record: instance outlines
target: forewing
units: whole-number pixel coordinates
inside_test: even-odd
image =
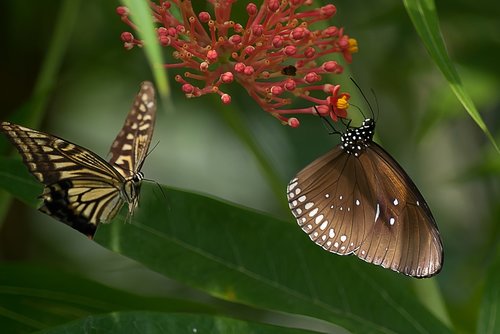
[[[153,133],[156,114],[156,104],[154,87],[152,83],[146,81],[141,84],[141,88],[134,101],[132,108],[129,113],[121,130],[115,139],[110,150],[111,157],[109,162],[124,178],[128,178],[134,175],[140,170],[148,152]]]
[[[380,146],[372,142],[366,152],[359,157],[367,177],[370,181],[370,188],[375,191],[373,206],[369,210],[375,213],[375,218],[372,222],[372,228],[359,248],[355,252],[357,256],[366,261],[415,277],[428,277],[436,274],[441,270],[443,259],[443,247],[437,226],[430,210],[423,197],[410,178],[398,163]]]
[[[124,182],[122,176],[115,171],[109,164],[97,155],[90,151],[82,147],[57,137],[38,131],[7,122],[2,122],[0,125],[0,130],[6,134],[9,139],[14,145],[21,155],[25,164],[33,175],[41,182],[46,185],[55,183],[63,179],[72,178],[100,178],[108,180],[108,183],[117,186]]]

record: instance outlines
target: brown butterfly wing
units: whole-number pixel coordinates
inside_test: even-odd
[[[366,261],[415,277],[428,277],[438,273],[442,265],[442,246],[438,230],[433,217],[421,194],[411,180],[393,158],[374,142],[373,141],[359,157],[348,153],[338,146],[303,169],[289,184],[287,190],[290,208],[298,223],[311,239],[326,250],[341,255],[354,254]]]
[[[124,124],[121,130],[112,144],[110,151],[111,157],[109,162],[113,167],[117,169],[124,178],[130,178],[140,170],[148,152],[153,133],[156,115],[156,104],[154,87],[152,83],[146,81],[141,84],[141,88],[134,101],[132,108],[128,114]]]

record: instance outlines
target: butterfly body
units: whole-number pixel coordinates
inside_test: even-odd
[[[366,119],[359,128],[349,128],[341,137],[341,144],[303,169],[288,185],[287,192],[290,207],[299,225],[316,244],[331,252],[341,255],[353,254],[366,261],[414,277],[428,277],[436,274],[441,269],[443,256],[442,245],[437,226],[428,205],[410,178],[399,164],[381,147],[372,140],[376,123],[371,119]]]
[[[130,214],[137,207],[143,174],[140,170],[145,159],[153,131],[156,108],[154,97],[154,89],[151,83],[144,82],[121,131],[113,143],[111,150],[112,157],[109,163],[90,150],[55,136],[7,122],[0,122],[0,131],[4,132],[15,146],[23,158],[24,163],[39,182],[45,185],[41,198],[43,203],[39,210],[69,225],[92,238],[99,223],[111,220],[118,212],[124,204],[128,204]]]

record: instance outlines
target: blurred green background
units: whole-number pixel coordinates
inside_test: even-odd
[[[416,33],[400,1],[335,1],[338,12],[332,24],[345,27],[346,33],[358,40],[360,50],[340,82],[354,95],[352,102],[367,111],[367,106],[348,79],[349,71],[371,100],[370,88],[374,90],[378,101],[377,140],[405,167],[429,203],[439,226],[445,244],[445,266],[436,279],[443,293],[449,314],[456,327],[465,332],[472,331],[476,325],[485,272],[498,251],[500,212],[500,158],[484,134],[468,116],[431,60]],[[86,0],[37,2],[1,1],[0,6],[0,23],[3,34],[0,68],[2,81],[0,117],[33,126],[39,121],[21,116],[34,108],[40,108],[40,123],[36,127],[79,144],[105,156],[113,139],[121,127],[141,81],[153,79],[141,49],[125,51],[119,38],[121,32],[130,30],[115,13],[116,1]],[[283,198],[278,198],[270,187],[260,164],[241,139],[241,135],[228,126],[228,116],[217,97],[211,96],[188,100],[181,93],[179,85],[171,80],[172,102],[161,101],[153,143],[158,145],[148,158],[143,169],[146,177],[162,184],[206,193],[292,221],[289,212],[283,208],[286,182],[299,170],[338,143],[337,136],[328,136],[321,123],[314,117],[300,117],[301,125],[297,130],[284,126],[260,110],[244,91],[233,87],[231,111],[247,127],[283,185]],[[13,200],[0,232],[0,257],[2,261],[26,262],[66,269],[119,288],[151,295],[192,294],[196,299],[206,297],[146,269],[139,264],[106,250],[63,225]],[[500,136],[500,98],[498,92],[500,75],[500,3],[484,0],[472,2],[447,0],[436,3],[441,27],[450,55],[456,64],[464,84],[497,142]],[[61,60],[56,60],[52,89],[47,91],[37,87],[45,59],[55,59],[47,53],[52,43],[61,43]],[[56,27],[62,15],[66,21],[61,39],[54,42]],[[2,137],[1,147],[5,150],[8,146]],[[361,115],[351,115],[358,121]]]

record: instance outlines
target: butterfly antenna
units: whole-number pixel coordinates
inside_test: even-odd
[[[138,168],[138,170],[141,170],[144,163],[145,162],[147,157],[154,151],[159,144],[159,140],[150,150],[149,149],[145,156]]]
[[[361,108],[360,107],[356,105],[351,103],[350,106],[354,107],[355,108],[361,113],[364,118],[365,120],[366,118],[366,117]],[[349,123],[350,125],[350,120]]]
[[[157,141],[157,142],[146,154],[145,158],[149,156],[149,154],[150,154],[155,150],[158,145],[159,145],[160,141]]]
[[[374,89],[373,91],[373,87],[371,90],[372,96],[373,96],[375,101],[377,114],[376,117],[378,118],[376,118],[378,121],[380,111],[379,109],[379,105],[377,95],[376,96]]]
[[[314,107],[316,114],[325,122],[321,124],[323,124],[329,135],[337,134],[341,135],[342,133],[337,130],[336,129],[330,121],[324,116],[320,114],[315,105]]]
[[[168,211],[169,209],[170,211],[170,204],[168,198],[165,193],[163,189],[159,183],[154,180],[150,179],[143,179],[146,181],[154,183],[159,189],[164,199],[167,204]]]
[[[369,101],[365,95],[362,89],[361,88],[354,79],[355,78],[350,77],[350,79],[355,85],[361,94],[368,106],[372,114],[372,117],[376,116],[375,115],[374,111]]]

